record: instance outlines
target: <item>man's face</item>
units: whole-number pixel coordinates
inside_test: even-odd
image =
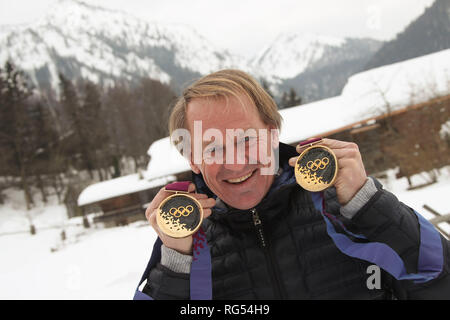
[[[244,97],[240,101],[234,97],[207,99],[194,99],[187,106],[187,124],[192,137],[191,148],[195,153],[195,143],[202,145],[203,155],[201,162],[191,157],[191,168],[197,174],[201,172],[208,187],[224,202],[237,209],[249,209],[257,205],[268,191],[273,181],[273,174],[268,174],[268,169],[274,162],[272,149],[278,146],[278,136],[271,140],[271,129],[275,129],[263,123],[254,104]],[[267,157],[261,156],[261,150],[266,150],[262,153],[270,156],[270,163]],[[212,137],[208,132],[218,133]],[[243,154],[242,150],[245,150],[245,160]],[[259,152],[254,152],[256,147]],[[260,134],[265,131],[266,135]],[[201,123],[201,130],[198,129]],[[260,142],[264,140],[265,144]]]

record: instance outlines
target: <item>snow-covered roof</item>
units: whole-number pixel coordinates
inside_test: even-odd
[[[78,198],[78,206],[82,206],[104,200],[120,196],[126,194],[137,192],[164,185],[176,179],[176,177],[172,175],[167,175],[158,179],[149,180],[145,178],[140,178],[138,174],[133,174],[101,182],[90,185],[82,191]]]
[[[354,123],[387,113],[387,103],[393,111],[411,105],[427,101],[438,96],[450,94],[450,49],[424,56],[358,73],[350,77],[340,96],[322,100],[286,109],[280,111],[283,118],[280,140],[286,143],[294,143],[313,136],[319,136],[324,133],[341,128]]]
[[[345,105],[341,96],[335,97],[318,101],[295,107],[280,110],[280,113],[283,118],[280,135],[280,141],[289,144],[294,143],[319,134],[331,128],[335,128],[340,127],[347,122],[348,116],[342,110]]]
[[[151,157],[147,167],[147,171],[143,175],[148,179],[153,179],[165,176],[171,174],[175,174],[191,170],[188,162],[178,151],[174,145],[170,142],[170,138],[167,137],[162,139],[155,141],[150,147],[147,153]]]
[[[436,97],[450,94],[450,49],[445,50],[408,60],[376,68],[356,74],[350,77],[342,92],[341,96],[347,100],[344,102],[350,106],[348,111],[352,111],[360,119],[372,115],[379,114],[386,111],[385,107],[387,103],[395,110],[406,106],[424,102]]]

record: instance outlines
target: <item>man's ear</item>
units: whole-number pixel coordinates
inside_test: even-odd
[[[200,174],[201,171],[200,170],[199,166],[198,166],[192,162],[192,159],[190,159],[189,162],[191,169],[195,174]]]

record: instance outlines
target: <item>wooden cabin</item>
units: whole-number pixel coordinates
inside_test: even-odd
[[[82,210],[91,212],[96,209],[97,214],[92,221],[97,224],[100,223],[107,227],[112,227],[125,225],[140,220],[145,220],[145,209],[162,186],[176,179],[176,176],[171,175],[157,179],[148,179],[142,174],[134,174],[109,180],[93,184],[84,189],[80,194],[78,198],[78,205]]]

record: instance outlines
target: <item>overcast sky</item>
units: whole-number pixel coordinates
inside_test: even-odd
[[[282,32],[300,32],[315,33],[334,36],[367,37],[384,40],[392,38],[434,2],[434,0],[271,0],[229,0],[223,1],[199,0],[85,0],[85,2],[113,9],[118,9],[150,21],[188,24],[217,45],[244,56],[249,56],[255,54]],[[45,14],[48,7],[56,0],[0,0],[0,25],[9,24],[26,23],[37,19]]]

